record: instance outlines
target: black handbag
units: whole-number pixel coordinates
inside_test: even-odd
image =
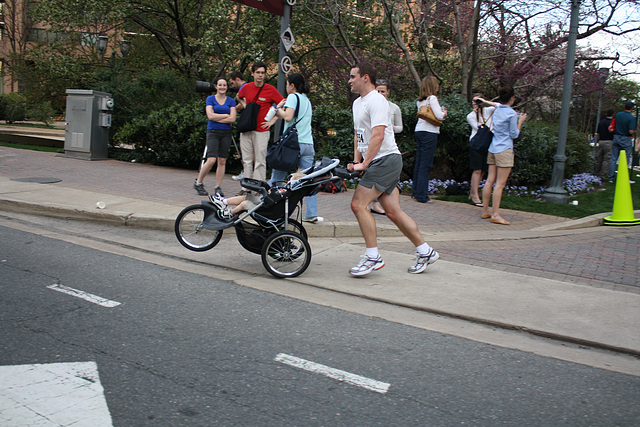
[[[239,132],[248,132],[257,129],[257,122],[258,116],[260,109],[260,105],[255,102],[264,86],[263,84],[252,102],[248,103],[243,111],[240,116],[237,123],[237,128]]]
[[[479,125],[476,135],[470,140],[470,148],[481,153],[486,153],[488,150],[493,138],[493,133],[487,125],[487,121],[483,117],[483,123]]]
[[[296,93],[297,104],[293,120],[296,120],[293,125],[288,128],[282,135],[278,141],[274,142],[268,149],[266,158],[267,164],[270,168],[287,172],[295,168],[299,165],[300,155],[300,148],[298,138],[298,134],[296,126],[298,121],[297,118],[300,104],[298,95]]]

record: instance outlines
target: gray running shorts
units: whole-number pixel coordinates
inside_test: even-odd
[[[373,161],[365,171],[361,179],[359,184],[369,188],[375,187],[379,191],[391,194],[396,187],[399,181],[402,168],[402,156],[399,154],[390,154]]]

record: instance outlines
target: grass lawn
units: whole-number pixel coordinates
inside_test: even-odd
[[[601,188],[591,192],[570,197],[570,201],[578,200],[578,205],[550,203],[525,197],[504,196],[501,203],[501,208],[517,210],[551,215],[575,219],[589,216],[594,214],[610,212],[613,210],[613,205],[615,189],[615,184],[611,183],[605,182]],[[635,175],[640,175],[639,171],[633,171],[633,181],[635,178],[636,183],[631,185],[632,201],[634,209],[640,209],[640,177]],[[468,196],[436,196],[438,200],[442,200],[465,203],[470,203]]]
[[[29,145],[15,143],[5,142],[0,142],[0,146],[15,148],[20,149],[26,149],[35,151],[54,152],[62,152],[65,151],[59,148],[43,146]]]
[[[52,125],[51,125],[44,123],[23,122],[17,121],[19,122],[6,123],[8,122],[2,123],[2,126],[23,127],[37,128],[50,129],[54,129],[56,128]]]

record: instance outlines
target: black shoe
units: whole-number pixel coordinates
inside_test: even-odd
[[[224,197],[224,193],[222,191],[220,186],[216,186],[214,190],[215,194],[221,197]]]
[[[198,195],[203,196],[208,196],[209,194],[204,187],[204,186],[201,182],[200,184],[195,181],[193,185],[194,189],[197,191]]]

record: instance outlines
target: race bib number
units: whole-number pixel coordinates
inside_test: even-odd
[[[357,146],[357,150],[362,153],[365,154],[368,149],[368,145],[369,145],[368,141],[365,140],[365,130],[361,128],[357,129],[356,130]]]

